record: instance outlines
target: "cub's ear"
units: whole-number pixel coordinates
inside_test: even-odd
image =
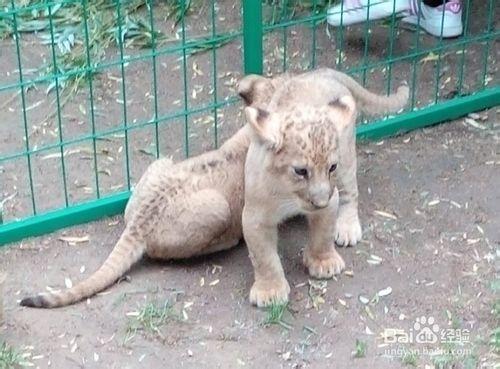
[[[244,101],[247,106],[257,103],[257,105],[260,103],[267,103],[265,96],[270,93],[272,93],[273,89],[271,82],[266,78],[262,76],[258,75],[251,74],[246,76],[239,81],[237,90],[239,95]]]
[[[272,114],[265,110],[258,108],[250,107],[246,107],[245,110],[246,119],[259,139],[271,149],[278,151],[280,149],[282,142],[278,122]]]
[[[355,123],[356,115],[356,105],[355,101],[353,97],[349,95],[345,95],[337,99],[332,100],[328,105],[331,114],[335,116],[333,120],[339,129],[342,130],[347,127]]]

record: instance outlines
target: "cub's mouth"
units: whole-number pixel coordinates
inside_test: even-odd
[[[338,195],[339,193],[337,187],[334,187],[332,194],[329,199],[325,204],[317,204],[319,203],[314,204],[309,198],[305,199],[302,197],[298,196],[298,200],[299,206],[305,213],[312,213],[323,210],[332,206],[338,207]]]
[[[329,207],[331,203],[331,199],[323,206],[318,206],[314,204],[310,201],[305,201],[307,200],[300,199],[300,207],[304,212],[308,213],[312,213],[318,211],[324,210],[324,209]]]

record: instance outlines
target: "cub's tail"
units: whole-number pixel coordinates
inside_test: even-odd
[[[103,290],[111,285],[119,279],[122,275],[128,271],[131,266],[141,258],[145,250],[145,243],[132,236],[130,231],[126,229],[115,246],[111,253],[100,268],[87,279],[64,291],[47,293],[42,293],[32,297],[26,297],[19,303],[22,306],[41,308],[51,308],[60,307],[72,304],[89,297]]]
[[[397,112],[406,105],[409,95],[409,90],[408,86],[404,85],[399,86],[396,92],[387,96],[374,94],[366,89],[349,76],[344,73],[331,69],[325,69],[320,70],[321,74],[334,79],[342,84],[349,89],[356,100],[359,109],[366,114],[377,115]]]

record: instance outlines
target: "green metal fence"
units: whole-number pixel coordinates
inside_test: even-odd
[[[408,31],[395,15],[382,21],[371,21],[350,27],[327,27],[325,19],[328,2],[317,0],[227,1],[203,0],[0,0],[0,207],[0,245],[123,211],[132,187],[148,164],[159,156],[172,156],[178,160],[216,147],[243,123],[235,89],[236,82],[245,72],[270,74],[329,66],[349,73],[373,91],[388,92],[403,81],[408,81],[412,92],[409,107],[403,114],[373,122],[363,121],[358,128],[358,137],[375,139],[461,116],[500,103],[500,90],[498,72],[498,2],[490,0],[481,3],[463,0],[463,36],[453,39],[429,36],[419,28]]]

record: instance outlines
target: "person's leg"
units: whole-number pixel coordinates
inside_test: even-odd
[[[410,9],[405,14],[405,16],[402,20],[403,22],[418,25],[431,35],[445,38],[456,37],[462,34],[463,29],[462,22],[462,6],[459,0],[424,0],[420,3],[419,0],[410,0]]]
[[[400,13],[409,10],[411,0],[343,0],[342,2],[328,9],[328,13],[327,20],[330,25],[335,26],[345,26],[363,22],[370,20],[375,20],[385,18],[390,16],[394,13]]]
[[[392,16],[395,13],[404,15],[403,22],[419,25],[426,31],[433,36],[446,38],[461,36],[463,28],[461,19],[462,15],[462,6],[459,0],[342,0],[342,2],[328,9],[327,22],[333,26],[345,26],[372,20],[380,19]]]

